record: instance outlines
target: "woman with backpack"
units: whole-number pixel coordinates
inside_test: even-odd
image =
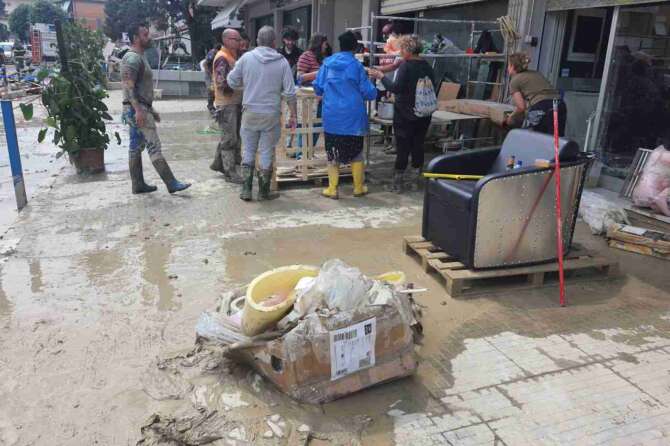
[[[395,95],[393,124],[397,152],[395,164],[395,170],[391,190],[398,193],[402,192],[404,183],[404,176],[411,155],[411,164],[416,181],[420,181],[424,162],[424,142],[427,131],[430,125],[432,112],[436,110],[435,93],[435,79],[432,67],[420,57],[422,50],[421,40],[415,35],[406,35],[399,38],[400,54],[404,61],[398,70],[395,80],[391,80],[378,70],[371,71],[374,77],[381,80],[386,90]]]

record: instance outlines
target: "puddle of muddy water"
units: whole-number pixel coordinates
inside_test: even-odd
[[[169,245],[158,242],[147,242],[143,244],[143,251],[142,255],[143,263],[143,269],[142,276],[151,286],[143,285],[142,294],[144,303],[148,305],[155,306],[162,311],[174,309],[176,291],[168,270],[172,249]],[[157,301],[156,299],[156,289],[158,293]]]

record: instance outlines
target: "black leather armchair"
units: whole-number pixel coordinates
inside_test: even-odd
[[[479,269],[546,262],[556,259],[556,228],[553,167],[539,168],[534,166],[537,159],[554,160],[554,143],[553,136],[525,130],[513,130],[508,133],[501,148],[465,151],[441,156],[431,160],[426,173],[484,175],[479,181],[468,181],[444,179],[429,179],[426,184],[423,215],[423,237],[470,268]],[[566,253],[571,244],[582,189],[589,161],[579,150],[578,143],[562,138],[559,145],[561,173],[564,246]],[[523,163],[521,168],[507,171],[507,161],[511,155]]]

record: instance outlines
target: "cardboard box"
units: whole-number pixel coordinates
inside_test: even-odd
[[[505,120],[515,109],[512,105],[489,101],[466,99],[458,99],[442,102],[438,102],[438,109],[440,110],[472,115],[481,116],[489,119],[496,124],[501,126]]]
[[[329,316],[310,314],[294,329],[282,336],[262,346],[241,350],[235,353],[237,357],[251,366],[272,382],[281,390],[300,402],[315,404],[325,403],[374,385],[414,374],[418,367],[413,330],[395,307],[383,305],[367,307],[350,313],[342,312]]]
[[[442,82],[440,88],[437,98],[438,102],[443,102],[457,99],[461,89],[461,85],[457,83]]]

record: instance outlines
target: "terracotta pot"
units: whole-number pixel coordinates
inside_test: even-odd
[[[94,149],[83,149],[76,153],[77,154],[70,155],[70,160],[75,167],[78,174],[93,174],[100,173],[105,171],[104,158],[104,149],[96,148]]]

